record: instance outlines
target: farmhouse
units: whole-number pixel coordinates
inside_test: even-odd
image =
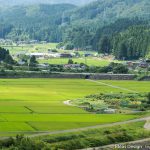
[[[68,64],[64,65],[64,67],[65,69],[72,68],[76,69],[81,68],[80,64]]]
[[[60,54],[58,53],[29,53],[25,55],[32,57],[30,56],[34,56],[39,59],[43,59],[48,58],[46,59],[51,58],[59,58],[60,56]]]
[[[72,54],[65,53],[61,53],[60,56],[62,58],[72,58],[73,57]]]
[[[148,67],[148,63],[144,61],[143,61],[139,63],[139,67],[143,68],[147,68]]]

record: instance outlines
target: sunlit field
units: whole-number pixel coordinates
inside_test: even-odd
[[[82,63],[86,64],[90,66],[105,66],[109,65],[112,61],[101,59],[96,58],[92,57],[87,58],[81,57],[83,58],[72,58],[72,59],[74,63],[78,63],[78,64]],[[54,64],[68,64],[68,62],[69,58],[53,58],[46,60],[47,59],[43,60],[37,60],[41,63],[45,63]],[[117,62],[119,62],[118,60]]]
[[[128,92],[123,90],[118,89],[85,80],[73,79],[11,79],[1,79],[0,82],[0,132],[1,136],[13,132],[26,132],[30,133],[40,131],[53,131],[60,130],[71,129],[89,126],[107,123],[122,121],[132,119],[137,117],[137,115],[108,114],[93,114],[79,108],[71,106],[68,106],[63,103],[64,101],[83,97],[87,95],[92,94],[103,92],[105,93],[114,92]],[[150,82],[125,81],[102,81],[104,82],[134,90],[140,92],[148,92],[150,88]]]

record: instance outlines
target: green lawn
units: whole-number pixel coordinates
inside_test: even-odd
[[[95,114],[91,114],[87,112],[82,109],[71,106],[64,105],[63,101],[72,99],[81,98],[85,96],[90,94],[94,94],[102,92],[106,93],[113,92],[127,92],[127,91],[114,88],[86,80],[74,79],[12,79],[0,79],[0,131],[1,135],[5,135],[3,132],[16,131],[51,131],[69,129],[82,127],[101,124],[121,121],[131,119],[138,117],[137,115],[118,115],[113,114],[109,115]],[[148,92],[150,88],[149,82],[125,81],[102,81],[104,82],[134,90],[141,92]]]

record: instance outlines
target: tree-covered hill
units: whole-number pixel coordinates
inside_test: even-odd
[[[70,34],[73,35],[75,30],[76,31],[78,32],[82,31],[82,35],[89,36],[93,36],[93,34],[95,35],[98,29],[104,26],[106,26],[114,22],[119,19],[124,18],[130,18],[128,19],[137,18],[135,17],[140,18],[148,20],[150,19],[150,1],[148,0],[102,0],[98,0],[98,1],[91,3],[90,4],[80,8],[77,8],[67,14],[69,16],[71,24],[68,25],[68,27],[66,27],[64,32],[69,34],[69,35],[66,35],[67,39],[68,42]],[[71,36],[71,40],[75,40],[76,42],[76,39],[80,38],[80,32],[78,38],[77,36]],[[87,45],[89,43],[83,42],[81,43],[84,43]],[[83,44],[81,45],[84,46],[86,46]],[[81,46],[80,44],[79,47]]]
[[[91,3],[81,7],[69,4],[61,4],[49,5],[45,4],[24,6],[14,6],[10,9],[6,8],[0,9],[0,38],[7,38],[15,40],[34,40],[53,42],[61,42],[66,45],[72,48],[90,48],[102,52],[108,52],[112,53],[112,48],[119,49],[111,42],[116,40],[119,36],[119,41],[120,43],[122,38],[126,41],[128,41],[131,35],[120,37],[119,34],[125,33],[129,30],[138,36],[141,33],[134,33],[139,30],[136,30],[139,26],[142,35],[146,34],[145,33],[145,29],[143,26],[149,29],[150,13],[150,0],[98,0]],[[144,53],[137,56],[137,57],[145,55],[148,50],[147,45],[141,48]],[[102,48],[106,42],[109,47],[108,41],[112,43],[110,47],[104,50]],[[145,43],[146,38],[143,36],[143,43],[139,42],[142,44]],[[113,51],[115,55],[117,51]],[[126,46],[130,45],[126,43]],[[133,49],[139,49],[135,47]],[[131,56],[126,58],[131,58]]]
[[[75,8],[75,6],[70,4],[65,4],[47,5],[41,4],[41,5],[21,6],[15,6],[10,9],[1,10],[0,17],[0,38],[9,38],[15,40],[28,40],[32,39],[39,40],[44,40],[53,42],[57,42],[61,41],[61,32],[59,27],[62,23],[63,17],[63,13],[68,10]]]

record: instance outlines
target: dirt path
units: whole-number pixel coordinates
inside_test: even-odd
[[[146,130],[150,130],[150,120],[147,120],[144,126],[144,127]]]
[[[132,145],[139,146],[138,150],[149,150],[150,148],[146,149],[143,148],[146,146],[142,146],[143,144],[146,145],[145,143],[150,143],[150,138],[147,138],[145,139],[134,141],[121,143],[108,145],[99,147],[90,148],[82,149],[83,150],[108,150],[115,149],[116,147],[116,150],[119,146],[128,145]],[[132,150],[132,148],[130,148],[128,149]],[[122,147],[121,149],[123,149]]]
[[[74,132],[85,131],[91,129],[95,129],[102,128],[111,127],[119,125],[123,125],[125,124],[138,122],[142,121],[146,121],[150,120],[150,117],[146,117],[142,118],[136,119],[120,122],[116,122],[114,123],[104,124],[98,125],[86,127],[74,129],[65,130],[53,131],[39,131],[27,132],[27,133],[32,135],[28,135],[26,136],[32,138],[36,137],[41,136],[53,135],[58,134],[69,133]],[[17,132],[7,132],[10,133],[18,134],[22,134],[25,132],[19,132],[15,131]],[[9,138],[10,137],[0,137],[1,140]],[[145,140],[144,138],[143,141]],[[88,149],[91,150],[93,149]]]
[[[124,90],[130,92],[139,93],[139,92],[125,88],[124,87],[116,86],[106,83],[100,81],[90,80],[92,79],[87,79],[87,81],[93,82],[99,84],[107,86],[118,89]]]
[[[72,100],[68,100],[63,102],[65,105],[72,106],[77,106],[70,103],[71,101]]]
[[[145,121],[150,120],[150,117],[144,117],[146,118],[142,118],[130,120],[121,122],[111,123],[107,124],[103,124],[99,125],[86,127],[74,129],[65,130],[55,131],[46,131],[40,132],[36,131],[38,132],[33,132],[33,134],[28,136],[29,137],[34,137],[48,135],[60,134],[65,133],[75,132],[88,130],[91,129],[103,128],[117,126],[117,125],[121,125],[125,124],[138,122],[141,121]]]

